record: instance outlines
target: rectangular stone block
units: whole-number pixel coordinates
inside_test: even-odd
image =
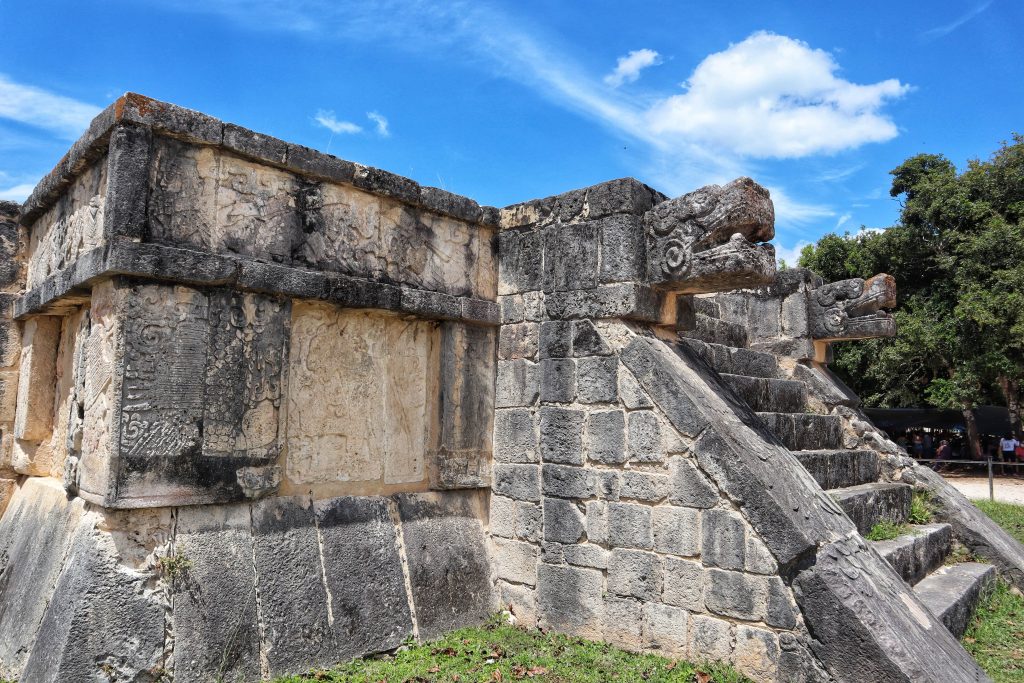
[[[579,465],[583,465],[583,452],[582,435],[586,414],[579,410],[545,406],[540,409],[540,451],[542,462]]]
[[[538,502],[541,498],[541,479],[540,466],[524,464],[495,464],[492,488],[493,492],[513,499]]]
[[[621,473],[621,485],[619,493],[621,498],[636,500],[653,503],[659,502],[665,499],[669,492],[669,479],[667,475],[631,470],[626,470]]]
[[[629,460],[637,462],[664,462],[664,455],[659,418],[654,411],[635,411],[628,414],[628,442]]]
[[[182,569],[168,580],[176,586],[173,613],[175,627],[175,679],[199,683],[207,680],[210,671],[215,671],[227,681],[249,681],[260,677],[260,636],[257,614],[256,576],[253,563],[253,542],[249,506],[198,506],[181,508],[178,513],[174,560]]]
[[[663,577],[662,601],[667,604],[697,612],[704,612],[704,588],[706,573],[702,566],[699,562],[680,559],[675,557],[666,557],[662,559]]]
[[[537,601],[540,626],[586,638],[599,639],[602,633],[601,625],[602,621],[604,581],[602,574],[599,570],[543,564],[538,569]]]
[[[535,503],[516,501],[514,526],[515,536],[520,539],[536,543],[542,540],[544,521],[542,507]]]
[[[580,542],[585,534],[585,517],[576,504],[570,501],[554,498],[547,498],[543,500],[544,540],[567,544],[574,544]]]
[[[8,316],[0,315],[0,368],[13,367],[17,366],[19,362],[21,349],[21,336],[19,324],[13,320],[5,319]]]
[[[399,548],[398,531],[390,510],[391,502],[379,497],[343,497],[318,501],[313,504],[319,538],[322,570],[329,600],[328,606],[334,638],[333,661],[341,661],[369,653],[393,649],[407,639],[413,631],[408,596]],[[297,575],[296,589],[302,590],[302,577]]]
[[[539,563],[540,547],[534,544],[498,538],[492,540],[494,551],[494,562],[498,577],[504,580],[532,586],[536,585],[537,567]]]
[[[694,509],[659,506],[654,508],[652,518],[652,525],[654,545],[655,550],[662,553],[692,557],[700,554],[701,527],[700,512]]]
[[[578,223],[549,226],[543,229],[544,263],[544,292],[588,289],[596,286],[598,277],[598,227],[592,223]]]
[[[612,465],[625,463],[627,458],[625,443],[625,420],[624,413],[620,410],[595,411],[589,414],[586,429],[586,453],[589,460],[599,463]]]
[[[618,401],[617,382],[617,373],[618,363],[615,357],[585,357],[577,360],[577,392],[579,402],[587,404],[604,403],[614,403]]]
[[[441,489],[487,487],[491,481],[492,438],[495,404],[493,397],[495,382],[495,334],[494,329],[449,322],[441,325],[440,376],[441,426],[440,433],[440,445],[431,479],[432,487]],[[429,420],[429,412],[423,418]]]
[[[643,624],[644,644],[646,648],[651,648],[672,656],[686,656],[687,634],[689,615],[687,611],[673,606],[655,603],[646,603],[643,607]]]
[[[688,636],[688,645],[689,657],[695,661],[729,661],[733,650],[732,625],[724,620],[702,615],[692,615],[690,620]]]
[[[501,256],[499,267],[498,293],[502,295],[521,293],[542,288],[543,272],[543,254],[539,230],[504,230],[498,233],[499,252]]]
[[[642,281],[646,268],[646,253],[643,229],[639,217],[626,214],[607,217],[595,222],[599,230],[601,255],[600,282],[605,283],[631,281]]]
[[[608,521],[608,544],[617,548],[633,548],[649,550],[653,548],[652,518],[652,508],[648,506],[625,503],[609,503],[607,507]]]
[[[746,531],[743,518],[737,513],[720,509],[711,509],[703,512],[702,527],[702,559],[706,565],[728,569],[743,570],[745,565]]]
[[[562,548],[564,560],[570,565],[602,569],[608,569],[611,553],[600,546],[587,543],[577,544],[566,545]]]
[[[515,514],[516,502],[512,499],[497,495],[490,495],[488,529],[491,536],[510,538],[515,538]]]
[[[644,601],[654,601],[661,591],[661,565],[658,556],[653,553],[617,548],[612,550],[608,568],[608,591],[613,594],[626,597],[631,597]]]
[[[586,499],[592,497],[596,494],[596,478],[593,471],[583,467],[579,467],[544,464],[542,468],[542,490],[545,495],[566,498]]]
[[[485,497],[476,491],[451,491],[396,496],[418,629],[421,638],[434,639],[456,628],[483,623],[497,607],[497,596],[494,591],[483,523],[485,516]]]
[[[19,372],[18,368],[5,368],[0,370],[0,423],[6,423],[13,424],[16,416],[18,396],[18,382]]]
[[[498,347],[498,358],[504,360],[512,360],[522,358],[536,359],[539,345],[539,327],[537,323],[524,322],[516,324],[505,324],[500,329]]]
[[[41,316],[28,319],[24,324],[18,386],[18,395],[14,429],[15,438],[38,442],[48,438],[53,427],[58,345],[60,340],[61,318],[54,316]]]
[[[541,359],[554,358],[567,358],[572,356],[573,342],[572,325],[570,321],[555,320],[553,321],[545,321],[540,324],[539,353]]]
[[[575,361],[571,359],[559,359],[551,358],[540,361],[541,379],[541,401],[552,403],[570,403],[574,401],[576,394],[576,372]]]
[[[495,395],[495,407],[500,408],[512,407],[531,406],[537,402],[540,391],[540,381],[539,364],[521,359],[509,361],[498,361]]]
[[[495,414],[494,441],[494,454],[496,462],[509,463],[525,463],[538,461],[538,428],[536,414],[531,409],[498,409]]]
[[[668,500],[675,505],[699,508],[709,508],[715,506],[720,499],[719,493],[712,483],[705,477],[689,459],[679,457],[671,458],[670,465],[671,489]]]
[[[750,621],[762,621],[766,615],[767,597],[767,578],[718,569],[709,569],[705,586],[705,604],[708,611],[718,615]]]

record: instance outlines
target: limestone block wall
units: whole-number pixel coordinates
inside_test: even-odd
[[[0,202],[0,516],[2,516],[14,488],[13,467],[14,424],[17,410],[18,380],[21,346],[20,328],[14,321],[14,303],[21,289],[24,276],[25,233],[18,223],[20,207],[12,202]]]

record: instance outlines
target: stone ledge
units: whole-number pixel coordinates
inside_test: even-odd
[[[59,195],[88,164],[106,154],[112,131],[121,124],[143,126],[157,134],[200,145],[215,146],[252,160],[309,177],[352,186],[374,194],[385,196],[469,223],[498,227],[498,209],[480,205],[471,199],[436,188],[422,186],[414,181],[383,170],[364,166],[222,121],[199,112],[134,93],[126,93],[99,114],[71,149],[39,183],[21,209],[22,223],[28,224],[53,204]]]
[[[82,302],[93,284],[103,279],[117,275],[165,281],[195,286],[226,286],[234,289],[296,298],[328,301],[344,307],[378,309],[412,314],[425,319],[452,320],[487,326],[498,326],[500,319],[500,308],[496,302],[469,297],[457,296],[332,273],[319,272],[237,257],[229,257],[164,246],[126,241],[119,241],[107,248],[98,247],[83,254],[67,268],[46,279],[38,286],[24,293],[15,303],[14,314],[16,318],[58,311],[62,304]]]

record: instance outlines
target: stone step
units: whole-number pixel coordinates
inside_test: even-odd
[[[953,537],[951,525],[942,523],[923,525],[910,526],[911,531],[892,540],[870,542],[876,551],[897,571],[908,584],[915,585],[936,569],[942,565],[951,550]]]
[[[880,474],[880,463],[878,453],[870,450],[806,450],[793,453],[824,490],[848,487],[877,481]]]
[[[969,562],[940,568],[919,582],[914,588],[915,594],[955,637],[959,638],[964,634],[971,616],[985,587],[995,579],[996,573],[994,565]]]
[[[758,412],[758,414],[772,433],[791,451],[839,449],[842,447],[842,422],[840,416],[803,413]]]
[[[908,519],[913,488],[906,484],[878,482],[848,487],[827,491],[853,521],[862,535],[866,535],[876,523],[886,521],[895,524],[904,524]]]
[[[749,377],[780,378],[780,371],[777,357],[770,353],[756,351],[745,348],[737,348],[690,338],[680,338],[680,342],[690,348],[694,353],[702,358],[716,371],[723,374],[745,375]]]
[[[760,411],[786,413],[799,413],[806,409],[807,393],[806,387],[802,382],[791,380],[773,379],[734,374],[722,373],[721,377],[753,410]]]
[[[677,334],[681,337],[698,339],[710,343],[715,343],[733,347],[740,347],[744,348],[748,346],[748,337],[746,328],[738,324],[722,320],[699,313],[695,313],[695,328],[691,330],[680,330]]]

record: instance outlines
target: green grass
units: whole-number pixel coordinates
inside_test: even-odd
[[[1002,580],[996,582],[981,601],[962,640],[963,645],[974,657],[982,668],[998,683],[1021,682],[1024,678],[1024,597]]]
[[[984,595],[962,640],[963,645],[996,683],[1010,683],[1024,680],[1024,595],[1000,579]],[[1017,539],[1024,543],[1024,506],[985,500],[971,501]]]
[[[1024,543],[1024,506],[988,500],[975,500],[971,502],[984,512],[998,524],[1020,542]]]
[[[880,541],[891,540],[910,531],[908,526],[903,524],[897,524],[887,521],[881,521],[874,525],[865,538],[870,541]]]
[[[933,520],[934,508],[931,499],[931,493],[924,490],[913,491],[908,519],[909,523],[917,525],[930,524]]]
[[[410,647],[385,658],[356,660],[329,670],[278,679],[274,683],[305,683],[309,681],[364,683],[420,681],[445,682],[543,681],[547,683],[584,683],[614,680],[624,683],[657,682],[693,683],[744,683],[748,680],[731,668],[720,665],[696,665],[648,654],[635,654],[608,645],[560,635],[508,626],[495,619],[485,627],[456,630],[436,642]]]

